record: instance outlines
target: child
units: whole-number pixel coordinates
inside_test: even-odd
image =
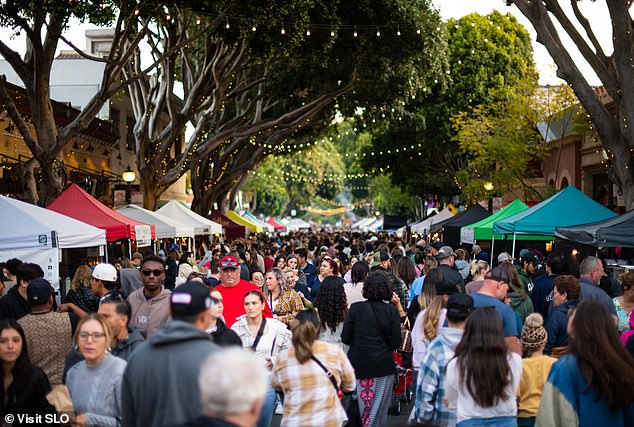
[[[521,427],[534,425],[540,402],[543,388],[545,384],[552,365],[557,359],[543,354],[547,339],[547,334],[543,324],[543,319],[540,313],[531,313],[526,319],[521,334],[521,343],[523,347],[523,358],[522,374],[519,387],[516,395],[518,403],[518,426]]]

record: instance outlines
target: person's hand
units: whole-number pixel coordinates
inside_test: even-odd
[[[390,303],[394,304],[397,308],[398,309],[402,309],[402,307],[399,296],[398,296],[394,291],[390,300]]]
[[[67,312],[71,311],[71,303],[63,303],[65,304],[60,304],[58,307],[58,312]]]
[[[85,427],[86,425],[86,416],[85,414],[81,414],[77,416],[75,422],[77,427]]]
[[[266,357],[265,360],[267,369],[270,371],[272,371],[274,364],[273,359],[270,357]]]
[[[298,296],[302,299],[304,299],[304,294],[301,292],[297,292]]]

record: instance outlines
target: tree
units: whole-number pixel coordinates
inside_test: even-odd
[[[333,118],[336,100],[341,113],[350,114],[362,106],[370,111],[378,106],[391,105],[409,97],[421,82],[432,78],[438,71],[434,36],[426,28],[438,25],[439,17],[429,1],[399,0],[362,4],[324,0],[304,3],[282,0],[270,3],[264,11],[261,2],[210,2],[210,10],[216,10],[205,29],[206,37],[186,48],[171,48],[180,35],[196,31],[193,21],[205,20],[188,10],[169,8],[170,19],[160,20],[157,31],[149,35],[156,55],[165,57],[155,76],[140,76],[132,66],[127,70],[130,76],[139,76],[130,89],[136,116],[137,164],[142,177],[145,206],[151,208],[162,191],[190,169],[204,173],[202,178],[227,177],[230,169],[221,161],[251,145],[261,145],[256,162],[271,154],[286,140],[301,138],[306,128],[322,128]],[[242,185],[245,179],[233,178],[224,185],[207,186],[207,190],[218,194],[207,198],[217,200],[226,195],[231,184]],[[176,99],[173,89],[178,72],[183,85],[184,99]],[[393,26],[392,31],[379,37],[375,35],[377,23]],[[182,135],[189,121],[195,130],[185,141]],[[242,18],[227,31],[226,24],[233,14]],[[217,163],[205,160],[213,153],[218,153]],[[194,203],[201,209],[208,209],[205,201]],[[168,120],[160,120],[166,109]],[[425,30],[421,35],[416,32],[417,27]],[[206,161],[210,167],[199,169]]]
[[[458,143],[461,151],[469,160],[456,174],[456,180],[464,198],[473,203],[491,196],[491,190],[485,189],[485,183],[490,182],[498,195],[518,188],[522,191],[525,199],[544,199],[546,195],[533,185],[530,179],[540,175],[542,162],[552,150],[554,142],[544,137],[550,133],[551,124],[556,122],[561,129],[561,139],[576,126],[572,107],[578,102],[566,84],[556,88],[546,96],[535,83],[529,81],[516,85],[510,90],[501,90],[494,94],[495,102],[476,106],[470,114],[463,113],[451,119],[456,133],[455,139]]]
[[[413,211],[416,202],[414,198],[400,187],[393,185],[391,178],[389,174],[382,174],[372,177],[369,184],[369,192],[373,200],[376,211],[386,214],[393,215],[411,215]]]
[[[19,111],[7,90],[5,77],[0,75],[0,106],[7,111],[33,156],[24,169],[23,178],[28,193],[26,198],[45,205],[53,201],[67,185],[67,175],[61,151],[77,133],[88,126],[102,106],[110,97],[126,86],[121,77],[123,67],[128,61],[142,39],[151,18],[145,17],[154,15],[154,7],[130,2],[100,2],[96,5],[94,1],[38,1],[16,0],[0,4],[0,24],[11,28],[17,33],[26,33],[26,53],[23,57],[0,40],[0,53],[8,62],[24,85],[31,110],[34,133],[32,133],[23,114]],[[50,95],[49,80],[55,53],[61,39],[69,44],[82,56],[104,64],[104,72],[99,90],[77,116],[68,124],[60,128],[56,126]],[[106,58],[93,57],[78,49],[64,38],[63,34],[72,17],[98,25],[114,25],[114,35],[112,49]],[[36,167],[40,169],[41,181],[38,195],[34,171]]]
[[[448,62],[444,78],[422,87],[407,103],[402,109],[385,113],[385,118],[364,119],[366,124],[373,129],[373,145],[369,150],[381,155],[365,157],[364,165],[367,169],[399,164],[400,168],[392,170],[392,183],[406,188],[415,195],[440,195],[449,196],[459,193],[454,180],[456,172],[466,165],[467,157],[454,139],[455,131],[452,127],[451,118],[463,114],[469,117],[474,106],[494,103],[496,95],[526,80],[536,82],[537,75],[532,58],[532,48],[529,35],[513,16],[495,11],[486,16],[471,14],[456,20],[450,18],[439,37],[447,40],[448,50]]]
[[[537,41],[544,45],[558,67],[557,76],[565,81],[571,86],[583,107],[587,111],[594,126],[609,157],[612,168],[610,177],[617,185],[624,198],[626,210],[634,209],[634,125],[634,74],[632,73],[634,44],[634,22],[631,15],[632,1],[605,1],[610,17],[610,22],[601,25],[609,25],[612,30],[612,53],[608,55],[599,41],[587,18],[580,9],[578,1],[570,1],[572,14],[564,10],[560,1],[550,0],[535,1],[527,0],[508,0],[508,4],[515,4],[524,16],[528,18],[537,33]],[[562,40],[562,35],[572,40],[573,44],[601,81],[603,88],[614,104],[614,109],[592,86],[571,55],[570,51]]]

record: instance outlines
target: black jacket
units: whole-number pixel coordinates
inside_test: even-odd
[[[5,416],[9,414],[15,415],[13,426],[33,425],[34,424],[20,423],[16,414],[25,414],[30,416],[41,415],[43,421],[46,414],[56,414],[55,408],[47,401],[46,396],[51,391],[51,386],[47,377],[43,370],[37,367],[33,366],[32,379],[30,386],[26,389],[26,394],[22,396],[17,396],[16,385],[16,381],[24,381],[24,379],[18,378],[14,378],[13,382],[9,387],[7,391],[7,397],[5,406],[0,400],[1,409],[0,414],[2,420],[5,420]]]
[[[195,419],[187,422],[176,427],[239,427],[235,424],[220,418],[205,416],[203,415]]]
[[[0,299],[0,320],[9,319],[17,320],[30,313],[30,307],[28,303],[19,293],[18,289],[20,285],[18,283],[11,287],[5,296]]]
[[[226,347],[235,345],[241,347],[242,347],[242,342],[240,338],[236,332],[226,326],[222,319],[217,319],[216,330],[210,334],[214,342],[218,345],[222,347]]]
[[[400,320],[396,309],[393,305],[378,301],[364,301],[352,304],[346,317],[341,335],[342,342],[350,346],[348,357],[355,370],[356,378],[363,379],[381,377],[397,373],[392,353],[401,344]]]
[[[457,286],[460,292],[465,293],[465,287],[464,280],[461,275],[457,270],[446,264],[440,264],[437,269],[442,272],[444,278],[444,282],[448,284]]]

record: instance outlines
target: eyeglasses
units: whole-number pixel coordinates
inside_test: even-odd
[[[212,306],[222,303],[224,301],[221,299],[219,299],[215,297],[210,296],[210,299],[212,303]]]
[[[233,267],[236,268],[238,267],[238,264],[236,260],[231,258],[227,259],[223,259],[220,263],[220,267],[223,268]]]
[[[333,259],[330,257],[325,257],[324,256],[323,261],[330,261]]]
[[[158,270],[143,269],[141,271],[144,276],[148,277],[153,274],[156,278],[157,277],[164,273],[164,270]]]
[[[93,339],[93,341],[98,341],[102,339],[106,336],[106,334],[102,332],[95,332],[91,333],[83,331],[78,333],[78,338],[83,341],[87,341],[89,337]]]

